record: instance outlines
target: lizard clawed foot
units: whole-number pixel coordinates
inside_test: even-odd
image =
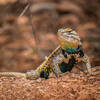
[[[94,75],[100,74],[100,71],[96,71],[98,72],[93,72],[89,74]]]

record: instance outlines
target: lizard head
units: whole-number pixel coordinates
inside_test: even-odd
[[[67,50],[66,51],[71,53],[71,52],[75,53],[73,52],[77,52],[77,49],[81,44],[80,38],[78,33],[73,30],[74,29],[68,28],[62,28],[60,29],[59,29],[57,34],[58,36],[58,40],[60,45],[63,50]]]

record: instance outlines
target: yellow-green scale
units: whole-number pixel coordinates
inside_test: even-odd
[[[44,60],[44,62],[40,68],[41,73],[40,76],[42,78],[48,79],[50,73],[53,72],[55,75],[54,69],[53,71],[52,59],[53,61],[54,57],[58,56],[61,52],[61,49],[59,45],[49,56],[46,60],[45,62]]]

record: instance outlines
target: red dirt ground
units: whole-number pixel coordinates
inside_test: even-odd
[[[87,75],[83,73],[78,74],[72,73],[67,73],[66,75],[59,78],[57,78],[52,75],[51,76],[48,80],[43,79],[33,80],[29,80],[22,78],[17,78],[11,77],[9,78],[5,77],[1,77],[0,80],[0,100],[100,100],[100,74],[95,76],[90,76],[88,73]],[[97,70],[99,70],[98,68]]]

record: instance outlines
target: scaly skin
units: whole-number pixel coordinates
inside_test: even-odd
[[[14,75],[14,77],[19,76],[26,78],[26,74],[25,73],[13,72],[1,72],[0,75],[0,77],[5,76],[9,77],[13,77]]]
[[[52,72],[58,77],[62,75],[64,75],[62,74],[68,71],[71,71],[72,69],[75,65],[76,64],[80,62],[84,62],[86,66],[89,73],[90,74],[95,75],[100,73],[99,71],[97,72],[92,72],[91,67],[91,65],[88,57],[83,51],[82,47],[82,43],[81,43],[79,35],[73,30],[70,28],[61,28],[63,29],[59,29],[58,32],[57,37],[58,35],[59,46],[47,57],[46,58],[44,62],[38,67],[37,68],[36,70],[32,70],[28,72],[24,73],[10,72],[4,72],[0,73],[0,76],[5,76],[9,77],[13,76],[17,77],[15,76],[21,76],[27,79],[38,79],[39,77],[48,79],[49,74]]]

